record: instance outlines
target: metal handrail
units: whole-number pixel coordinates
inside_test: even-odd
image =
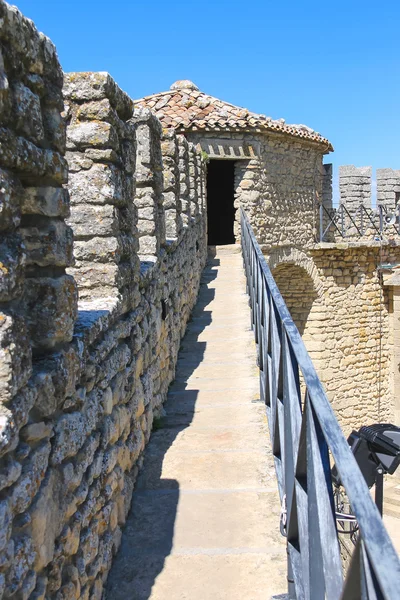
[[[353,455],[341,429],[301,337],[275,282],[255,237],[245,212],[241,208],[241,228],[242,250],[252,315],[252,323],[258,348],[261,398],[266,404],[272,447],[281,501],[286,503],[287,517],[286,527],[288,558],[289,597],[299,600],[331,600],[379,599],[394,600],[400,597],[400,561]],[[348,572],[344,580],[335,516],[334,498],[331,477],[330,454],[334,461],[359,527],[360,533]],[[304,400],[300,388],[300,372],[305,386]]]

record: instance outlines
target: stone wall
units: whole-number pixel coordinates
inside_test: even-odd
[[[301,333],[336,413],[346,434],[362,425],[377,422],[395,422],[397,405],[393,378],[399,370],[399,354],[393,338],[393,304],[388,287],[383,285],[381,264],[398,264],[400,260],[400,247],[387,245],[371,242],[370,244],[360,243],[321,245],[306,253],[293,250],[287,253],[275,252],[269,258],[269,263],[280,290]]]
[[[324,148],[320,145],[291,139],[279,134],[273,134],[199,133],[188,132],[187,137],[204,151],[210,153],[211,158],[235,159],[235,208],[244,207],[249,217],[258,241],[266,254],[276,247],[292,246],[309,247],[313,244],[318,233],[319,220],[317,207],[322,196],[322,188],[325,172],[322,162]],[[236,241],[240,242],[240,212],[236,209],[235,230]]]
[[[63,76],[53,44],[16,10],[0,0],[0,226],[1,230],[0,309],[0,597],[7,599],[100,599],[113,554],[117,550],[144,447],[149,438],[154,417],[161,414],[169,383],[173,380],[179,344],[196,297],[206,257],[204,198],[204,164],[199,155],[194,156],[198,169],[182,166],[175,150],[164,170],[161,126],[151,114],[135,114],[131,101],[106,73],[69,74],[65,79],[65,120],[61,117]],[[178,163],[180,181],[192,182],[198,192],[190,198],[196,218],[189,217],[172,239],[166,240],[163,187],[170,169],[175,172]],[[178,224],[182,189],[175,185],[175,217]],[[66,126],[70,180],[67,186]],[[178,144],[173,135],[167,143]]]

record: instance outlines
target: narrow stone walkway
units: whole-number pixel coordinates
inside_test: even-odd
[[[165,406],[167,415],[158,430],[153,433],[145,454],[144,466],[134,493],[131,511],[123,534],[122,545],[113,565],[108,582],[107,600],[265,600],[286,592],[286,560],[285,543],[279,532],[279,500],[264,408],[260,403],[254,341],[249,325],[250,316],[239,247],[220,247],[204,271],[199,298],[181,347],[176,378]]]

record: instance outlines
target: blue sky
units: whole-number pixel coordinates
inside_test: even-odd
[[[177,79],[191,79],[205,92],[257,112],[294,123],[303,123],[319,131],[333,142],[335,153],[326,158],[327,163],[400,168],[400,2],[396,0],[371,1],[247,0],[156,0],[145,2],[141,0],[16,0],[17,5],[56,45],[64,71],[109,71],[120,86],[134,98],[165,90]]]

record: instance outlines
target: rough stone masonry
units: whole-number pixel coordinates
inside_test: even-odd
[[[133,102],[106,73],[74,73],[63,76],[53,44],[14,8],[0,0],[0,400],[0,599],[100,599],[113,555],[118,547],[142,453],[151,431],[154,417],[160,415],[169,384],[173,380],[178,347],[198,292],[200,276],[206,258],[205,169],[202,158],[183,137],[162,131],[161,124],[150,111],[134,111]]]

